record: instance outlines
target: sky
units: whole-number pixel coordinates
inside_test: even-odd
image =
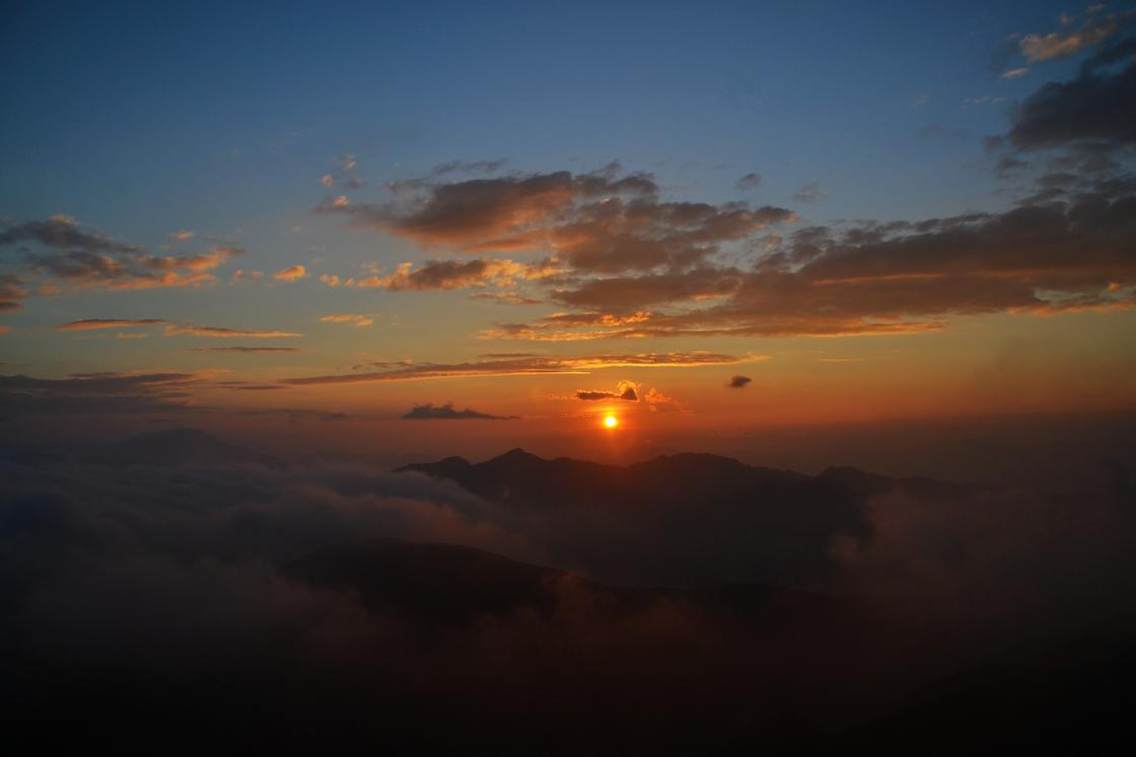
[[[561,437],[560,449],[613,455],[666,433],[669,445],[762,428],[1025,414],[1130,412],[1136,392],[1136,224],[1133,33],[1136,9],[1131,3],[921,2],[572,3],[239,4],[16,3],[0,29],[0,338],[0,387],[7,424],[43,417],[183,423],[182,418],[306,419],[422,446]],[[605,413],[619,417],[617,429],[601,430]]]

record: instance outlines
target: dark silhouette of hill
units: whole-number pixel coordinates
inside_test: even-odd
[[[564,572],[514,561],[492,553],[459,545],[408,542],[392,539],[381,539],[327,547],[285,566],[284,574],[320,587],[355,590],[370,611],[406,613],[422,621],[453,623],[467,621],[482,613],[506,613],[522,607],[547,608],[551,601],[549,585],[568,576]]]
[[[283,566],[283,575],[323,588],[356,592],[369,611],[397,615],[423,624],[461,625],[485,614],[504,615],[524,610],[546,615],[553,611],[565,592],[603,598],[602,606],[612,613],[641,612],[655,603],[679,602],[719,618],[744,623],[760,623],[775,614],[780,621],[830,621],[849,614],[848,608],[833,598],[814,593],[759,584],[715,584],[687,590],[659,587],[636,588],[608,586],[562,570],[516,561],[490,552],[454,544],[418,543],[394,539],[377,539],[326,547]]]
[[[815,477],[795,472],[747,465],[731,458],[709,454],[689,453],[665,455],[627,466],[610,465],[561,457],[549,461],[517,448],[481,463],[471,463],[462,457],[449,457],[433,463],[419,463],[402,466],[398,471],[416,471],[433,477],[450,479],[474,494],[502,503],[522,503],[528,506],[583,505],[614,500],[627,504],[658,504],[678,500],[723,504],[747,502],[758,506],[775,502],[820,502],[835,494],[859,497],[888,493],[897,489],[918,497],[956,497],[968,487],[924,478],[892,478],[847,467],[831,467]]]
[[[849,468],[832,468],[816,476],[748,465],[729,458],[707,454],[666,455],[624,467],[564,458],[549,460],[515,449],[476,465],[458,456],[399,468],[447,480],[501,507],[504,518],[527,524],[541,518],[541,529],[556,556],[571,554],[620,582],[642,582],[684,585],[725,579],[804,586],[821,580],[830,568],[833,539],[841,534],[860,542],[872,536],[867,506],[871,497],[893,492],[917,499],[957,497],[965,487],[926,479],[894,479]]]

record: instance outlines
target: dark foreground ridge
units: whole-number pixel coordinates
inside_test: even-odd
[[[292,461],[286,465],[203,432],[174,429],[93,448],[10,447],[0,459],[0,718],[14,753],[68,752],[130,754],[275,754],[444,749],[490,754],[732,754],[858,751],[955,755],[1043,747],[1074,753],[1096,752],[1125,733],[1136,671],[1131,490],[1107,475],[1065,491],[996,492],[925,479],[893,478],[837,467],[815,476],[751,466],[716,455],[674,454],[627,466],[538,457],[518,449],[479,464],[453,457],[392,472],[338,462]]]

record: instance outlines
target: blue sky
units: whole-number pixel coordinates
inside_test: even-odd
[[[311,183],[339,153],[356,154],[373,182],[416,173],[444,160],[507,158],[514,168],[591,167],[617,158],[633,169],[652,170],[708,199],[726,199],[740,174],[756,169],[766,178],[757,198],[784,204],[799,187],[818,179],[831,198],[814,216],[919,217],[991,204],[991,181],[979,139],[1005,127],[1007,103],[1030,92],[1037,80],[1001,81],[990,66],[996,50],[1011,33],[1051,29],[1059,12],[1076,9],[1060,3],[783,3],[613,3],[297,4],[268,10],[260,4],[196,4],[172,11],[164,4],[30,4],[8,19],[3,30],[3,89],[7,92],[0,159],[7,168],[0,190],[0,211],[15,218],[60,211],[151,244],[185,224],[227,233],[250,219],[311,205]],[[967,106],[966,98],[1005,97],[1005,102]],[[921,135],[926,127],[942,127],[946,135]]]

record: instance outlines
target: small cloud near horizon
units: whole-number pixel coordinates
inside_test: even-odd
[[[517,419],[519,416],[500,416],[484,413],[468,408],[461,410],[456,410],[451,401],[441,405],[436,405],[429,403],[414,406],[410,411],[403,415],[401,419],[414,420],[508,420]]]

